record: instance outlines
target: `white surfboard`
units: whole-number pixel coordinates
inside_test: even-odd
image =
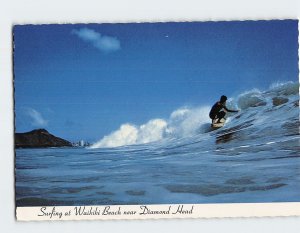
[[[217,122],[218,120],[219,119],[214,120],[211,126],[213,126],[211,127],[215,129],[223,127],[226,121],[223,117],[220,121],[221,122]]]

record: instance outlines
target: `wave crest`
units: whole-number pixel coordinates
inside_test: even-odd
[[[244,110],[250,107],[255,107],[262,106],[266,105],[266,100],[265,102],[263,95],[262,97],[262,92],[257,89],[253,89],[253,90],[243,93],[242,94],[238,96],[238,107],[243,110]]]
[[[128,123],[121,125],[119,129],[104,137],[96,143],[91,146],[91,148],[116,147],[127,145],[150,143],[167,138],[177,138],[188,137],[200,133],[204,133],[210,131],[210,118],[208,117],[210,109],[210,106],[196,107],[187,107],[185,106],[173,111],[170,115],[168,119],[153,119],[139,126]],[[287,82],[285,83],[278,83],[271,85],[269,89],[263,92],[257,89],[250,90],[241,94],[236,99],[229,98],[227,102],[227,108],[234,109],[238,108],[244,111],[248,111],[252,108],[269,105],[269,108],[273,106],[272,101],[275,97],[284,95],[285,97],[299,93],[299,83],[291,82]],[[229,118],[227,122],[231,121]]]
[[[200,126],[210,121],[207,117],[209,112],[209,107],[193,108],[184,107],[176,110],[172,112],[168,120],[160,119],[153,119],[149,121],[145,124],[138,126],[133,125],[128,123],[121,125],[119,129],[104,137],[99,141],[91,146],[91,148],[98,148],[117,147],[126,145],[141,144],[153,142],[160,140],[167,137],[185,137],[190,135],[196,133]]]

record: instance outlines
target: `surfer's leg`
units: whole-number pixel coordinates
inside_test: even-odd
[[[226,113],[224,111],[220,111],[217,115],[218,121],[219,124],[220,122],[220,120],[225,117]]]
[[[210,117],[212,121],[212,125],[217,118],[217,115],[211,114],[208,116]]]

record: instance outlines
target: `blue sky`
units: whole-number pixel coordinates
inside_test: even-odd
[[[291,80],[298,81],[298,20],[274,20],[265,21],[166,23],[110,24],[22,25],[14,26],[14,72],[16,127],[16,132],[23,132],[38,128],[45,128],[51,133],[72,141],[81,139],[95,141],[115,130],[123,123],[141,124],[153,118],[168,118],[172,111],[186,105],[198,106],[205,105],[212,105],[221,95],[234,96],[242,92],[253,88],[266,89],[273,83]]]

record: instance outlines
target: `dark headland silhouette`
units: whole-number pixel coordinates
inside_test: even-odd
[[[71,147],[72,143],[64,139],[55,136],[49,133],[47,130],[43,129],[37,129],[29,132],[21,133],[15,133],[15,148],[36,148],[57,147]]]

